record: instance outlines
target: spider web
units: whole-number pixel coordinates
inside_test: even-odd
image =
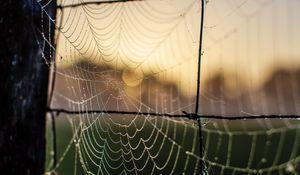
[[[56,59],[53,63],[52,83],[53,93],[50,97],[50,117],[56,115],[57,136],[49,131],[49,136],[57,142],[55,147],[48,146],[55,158],[49,158],[47,172],[74,174],[248,174],[296,174],[299,169],[299,122],[295,119],[255,119],[260,115],[295,115],[294,118],[299,114],[298,74],[296,68],[275,77],[276,81],[284,82],[291,94],[287,94],[283,87],[275,83],[267,92],[255,86],[255,82],[263,82],[262,73],[266,66],[252,57],[263,60],[280,55],[280,50],[289,50],[292,65],[298,65],[296,46],[299,40],[291,38],[295,33],[290,28],[295,26],[295,21],[298,1],[285,2],[286,7],[295,13],[285,15],[290,20],[278,20],[279,6],[283,2],[275,1],[229,1],[225,3],[221,1],[207,1],[205,5],[206,10],[203,45],[203,61],[201,67],[201,96],[197,100],[197,87],[201,13],[201,2],[194,0],[183,1],[179,0],[155,0],[97,3],[79,0],[67,1],[58,1],[56,24]],[[282,42],[276,30],[281,25],[281,21],[287,21],[288,25],[285,29],[291,36],[286,39],[290,47],[282,49],[275,45],[270,51],[260,49],[269,42],[260,39],[267,28],[264,21],[272,16],[272,43]],[[234,78],[228,77],[225,60],[231,63]],[[200,112],[193,116],[197,101],[200,100]],[[209,79],[214,73],[216,68],[220,70],[218,75]],[[245,75],[248,81],[242,85],[243,78],[239,75]],[[243,73],[245,63],[250,73]],[[200,129],[196,120],[201,115]],[[273,62],[280,62],[280,58],[273,58]],[[246,118],[250,120],[226,120]],[[257,101],[262,101],[262,105],[256,105]],[[233,50],[230,54],[226,50]],[[203,161],[205,167],[201,167]]]
[[[82,91],[84,98],[80,95],[64,94],[59,91],[55,91],[56,98],[62,98],[62,100],[76,102],[82,100],[81,104],[89,102],[96,105],[86,105],[87,110],[99,109],[117,111],[130,111],[170,113],[174,114],[179,113],[183,110],[190,112],[195,108],[195,102],[196,84],[191,82],[196,81],[197,69],[198,38],[194,33],[200,32],[199,25],[192,24],[199,17],[199,4],[195,1],[191,1],[179,9],[172,7],[172,3],[167,1],[147,1],[145,2],[134,2],[107,4],[103,4],[98,7],[87,5],[73,9],[66,8],[61,15],[61,32],[60,39],[64,41],[58,41],[62,50],[58,50],[57,64],[72,64],[77,63],[72,70],[57,70],[58,79],[68,76],[68,81],[74,85],[80,79],[80,85],[72,87],[74,92]],[[174,81],[176,75],[180,76],[180,70],[185,70],[189,67],[191,69],[180,77],[180,81]],[[163,88],[156,88],[162,80],[168,82]],[[69,109],[66,105],[55,103],[64,109]],[[136,98],[131,95],[136,93],[131,91],[138,91]],[[78,106],[80,108],[70,110],[83,110]],[[180,95],[183,91],[186,95]],[[157,29],[151,26],[158,26]],[[181,41],[176,44],[176,40]],[[155,105],[151,104],[154,100]]]
[[[197,80],[197,64],[200,24],[193,21],[200,19],[200,4],[196,1],[183,2],[179,1],[145,1],[141,2],[133,2],[93,5],[76,6],[74,9],[67,6],[83,2],[73,2],[69,4],[61,2],[61,6],[65,7],[58,11],[59,30],[57,36],[57,42],[56,73],[55,85],[53,93],[51,109],[63,109],[67,111],[77,111],[78,114],[66,115],[71,127],[72,137],[61,157],[52,171],[59,169],[70,149],[75,151],[73,173],[98,174],[172,174],[180,172],[191,174],[200,174],[199,140],[197,123],[182,117],[168,118],[147,115],[147,113],[167,113],[171,115],[182,114],[182,110],[188,113],[194,111],[195,105],[196,83],[191,83]],[[187,74],[180,75],[181,70],[188,70],[189,77]],[[137,114],[131,115],[124,115],[133,111]],[[122,112],[126,114],[110,114]],[[179,77],[180,81],[173,81]],[[173,42],[177,40],[181,42]]]

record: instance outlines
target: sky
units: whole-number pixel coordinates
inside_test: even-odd
[[[128,81],[138,81],[149,76],[154,76],[160,80],[175,83],[184,95],[191,96],[196,94],[197,80],[197,68],[199,52],[199,41],[201,10],[201,4],[199,0],[146,0],[144,1],[82,6],[74,8],[65,8],[62,13],[60,9],[57,14],[57,23],[60,27],[58,34],[57,49],[57,57],[58,67],[70,66],[82,60],[89,61],[95,64],[107,65],[124,72],[124,82],[130,86],[138,84]],[[300,0],[208,0],[205,9],[202,57],[201,66],[201,87],[208,80],[216,74],[222,74],[226,80],[228,86],[241,91],[252,90],[260,87],[272,73],[275,69],[282,68],[290,70],[300,68],[300,51],[298,47],[300,43],[300,36],[298,32],[300,28],[299,18],[300,14]],[[86,1],[74,0],[58,2],[63,5],[80,3]]]

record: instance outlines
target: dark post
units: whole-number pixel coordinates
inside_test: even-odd
[[[197,83],[197,87],[195,113],[197,116],[199,113],[199,109],[200,103],[199,105],[200,99],[200,88],[201,70],[202,52],[202,44],[203,36],[204,22],[205,2],[206,2],[205,0],[201,0],[201,16],[200,29],[199,48],[198,62],[198,66],[197,71],[198,69]],[[199,154],[200,158],[205,158],[203,157],[202,140],[202,130],[201,117],[199,117],[197,121],[199,129]],[[202,175],[206,174],[205,171],[204,162],[202,159],[199,164],[200,164],[200,174]]]
[[[47,97],[49,70],[51,55],[54,55],[53,50],[47,42],[44,42],[44,37],[53,43],[54,28],[53,21],[49,20],[48,15],[55,19],[55,15],[56,7],[55,0],[43,0],[39,3],[38,0],[1,0],[0,3],[0,103],[0,174],[35,174],[33,175],[43,174],[44,170],[45,154],[45,120]]]

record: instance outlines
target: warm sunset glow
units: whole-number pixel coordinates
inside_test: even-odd
[[[124,69],[126,70],[123,70],[122,75],[122,80],[124,81],[127,86],[134,87],[140,84],[143,80],[143,74],[140,72],[136,71],[134,72],[128,69]]]
[[[196,67],[198,56],[200,8],[199,2],[194,0],[182,1],[164,1],[149,0],[127,3],[118,3],[106,5],[91,5],[76,8],[76,10],[64,9],[67,16],[62,16],[59,12],[57,21],[62,20],[63,29],[59,36],[57,56],[58,66],[71,65],[83,59],[102,65],[109,65],[121,69],[129,69],[133,71],[137,68],[141,69],[145,74],[150,74],[164,71],[163,80],[172,81],[179,86],[184,94],[194,95],[196,90],[194,86],[180,86],[178,76],[182,77],[180,83],[188,84],[196,79]],[[229,79],[231,89],[236,84],[245,84],[244,89],[252,89],[260,86],[275,68],[279,66],[290,67],[300,66],[299,52],[296,48],[300,41],[299,35],[294,35],[300,27],[298,22],[298,18],[290,4],[283,1],[278,1],[271,3],[267,1],[233,1],[228,3],[216,0],[208,3],[206,8],[203,46],[202,73],[202,81],[206,80],[216,72],[225,72],[229,71],[239,77],[239,83]],[[143,16],[142,9],[149,10],[147,16]],[[78,26],[70,25],[73,21],[78,21]],[[96,17],[92,17],[85,14],[97,13]],[[246,83],[247,79],[252,81],[251,86]],[[291,4],[297,5],[300,1],[295,1]],[[279,10],[282,15],[276,15]],[[173,71],[169,72],[172,66]],[[79,46],[74,49],[74,45]],[[161,78],[160,73],[157,78]]]

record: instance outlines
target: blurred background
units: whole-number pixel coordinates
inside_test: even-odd
[[[279,0],[206,0],[203,33],[202,52],[199,53],[199,41],[202,3],[198,0],[152,0],[72,6],[86,2],[81,0],[63,1],[58,2],[56,39],[56,64],[54,90],[51,108],[78,111],[76,115],[59,114],[56,121],[57,134],[58,164],[53,170],[51,123],[49,120],[48,146],[49,156],[47,171],[54,170],[60,174],[150,174],[200,174],[199,163],[203,160],[209,174],[297,174],[299,170],[299,124],[298,120],[264,119],[236,121],[203,119],[201,133],[203,137],[203,157],[199,158],[199,128],[195,122],[184,118],[172,118],[143,116],[137,113],[145,112],[176,114],[194,113],[196,104],[198,65],[201,64],[200,99],[199,114],[207,116],[223,116],[300,115],[300,52],[298,48],[300,37],[296,32],[300,29],[299,16],[300,1],[296,0],[283,1]],[[119,111],[136,112],[136,115],[125,115],[105,114],[100,111]],[[198,63],[199,54],[203,55],[200,63]],[[89,113],[96,110],[100,113]]]

